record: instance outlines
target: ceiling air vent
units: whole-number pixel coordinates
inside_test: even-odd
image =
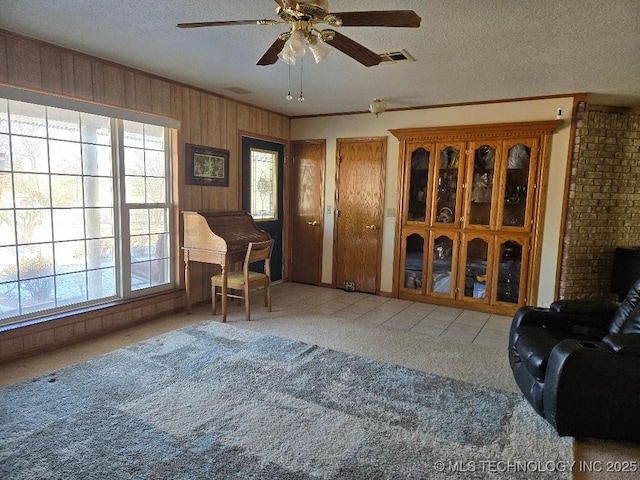
[[[241,95],[249,94],[253,93],[252,91],[245,89],[241,87],[226,87],[224,89],[233,93]]]
[[[401,51],[397,51],[385,53],[381,53],[380,56],[381,60],[380,64],[391,64],[412,62],[415,60],[404,50],[399,50]]]

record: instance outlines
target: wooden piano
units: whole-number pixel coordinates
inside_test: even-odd
[[[223,278],[222,293],[222,321],[226,322],[227,308],[227,276],[230,266],[237,262],[243,262],[250,242],[266,241],[271,238],[269,234],[258,227],[250,214],[244,211],[232,212],[205,212],[183,211],[184,230],[183,247],[184,252],[187,313],[191,313],[190,277],[189,262],[194,261],[220,265]]]

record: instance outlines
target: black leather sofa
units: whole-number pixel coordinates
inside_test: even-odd
[[[640,440],[640,280],[633,285],[622,304],[593,300],[564,300],[555,302],[548,308],[521,307],[514,315],[509,337],[509,359],[515,380],[525,397],[535,410],[551,424],[561,436],[588,437],[623,440]]]

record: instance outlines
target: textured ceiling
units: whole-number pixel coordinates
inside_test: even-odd
[[[177,29],[174,24],[182,22],[257,19],[276,19],[274,0],[141,0],[126,2],[119,0],[0,0],[0,28],[117,62],[291,116],[364,111],[373,97],[386,98],[389,109],[574,93],[589,93],[591,103],[640,107],[640,0],[361,0],[329,0],[330,11],[413,9],[423,18],[419,29],[372,27],[341,27],[339,31],[378,53],[405,49],[416,61],[411,63],[365,67],[333,48],[327,59],[316,66],[307,54],[303,72],[304,104],[295,100],[300,90],[300,67],[291,68],[292,101],[285,100],[288,88],[288,66],[280,62],[270,66],[255,66],[256,62],[286,26],[249,25],[194,29]],[[228,88],[252,93],[237,94]]]

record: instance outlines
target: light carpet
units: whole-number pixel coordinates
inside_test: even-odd
[[[0,391],[0,479],[165,479],[225,479],[272,478],[276,479],[571,478],[572,440],[562,439],[515,393],[467,382],[215,322],[204,322],[145,341]]]

